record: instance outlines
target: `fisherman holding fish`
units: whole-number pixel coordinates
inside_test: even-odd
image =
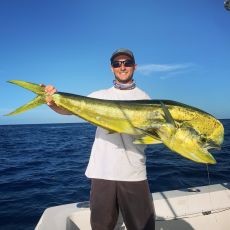
[[[137,87],[133,79],[133,75],[136,67],[135,61],[132,51],[125,49],[119,49],[112,54],[111,60],[111,68],[115,78],[113,82],[114,86],[108,89],[98,91],[91,94],[87,97],[58,91],[52,86],[46,86],[19,80],[11,80],[7,82],[23,87],[35,93],[36,97],[24,105],[7,114],[8,116],[19,114],[43,104],[47,104],[55,111],[61,114],[78,116],[93,124],[98,126],[88,166],[86,172],[86,176],[91,179],[92,183],[90,196],[91,222],[92,229],[114,229],[118,216],[118,210],[120,210],[127,228],[132,229],[154,229],[154,213],[146,175],[145,144],[157,144],[162,143],[174,152],[197,163],[215,164],[216,160],[208,150],[213,149],[220,149],[224,139],[224,128],[222,123],[210,114],[198,108],[174,101],[166,100],[150,100],[149,96]]]
[[[127,229],[134,230],[146,229],[151,230],[155,229],[154,210],[150,191],[147,179],[146,166],[146,159],[144,151],[146,145],[133,145],[134,138],[128,134],[111,133],[102,128],[98,127],[96,133],[87,169],[86,170],[86,176],[91,179],[90,205],[91,213],[91,226],[93,230],[113,230],[117,222],[119,211],[120,210]],[[115,51],[110,58],[111,64],[111,69],[115,78],[111,88],[94,92],[87,97],[116,100],[128,100],[151,99],[146,93],[137,87],[133,77],[136,66],[134,55],[130,50],[121,48]],[[63,115],[72,115],[69,111],[59,107],[52,101],[52,97],[47,96],[46,100],[51,109]],[[52,85],[45,86],[46,93],[51,95],[58,91]]]

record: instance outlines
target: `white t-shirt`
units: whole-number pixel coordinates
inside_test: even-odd
[[[134,139],[131,135],[114,133],[116,134],[111,134],[106,130],[102,128],[98,127],[96,131],[95,139],[93,144],[91,153],[88,165],[85,173],[88,178],[94,178],[110,180],[123,181],[141,181],[147,179],[146,172],[146,159],[144,151],[146,145],[139,145],[133,144]],[[131,90],[120,90],[113,87],[108,89],[98,91],[91,94],[88,96],[94,98],[114,100],[133,100],[150,99],[150,97],[143,91],[138,88],[137,87]]]

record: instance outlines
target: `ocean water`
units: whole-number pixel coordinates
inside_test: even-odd
[[[47,207],[89,200],[90,181],[85,177],[84,173],[87,165],[95,131],[95,127],[87,123],[75,123],[73,124],[56,124],[34,125],[8,125],[0,126],[0,229],[5,230],[21,230],[34,229],[40,217]],[[202,164],[198,164],[183,158],[167,149],[162,145],[156,145],[150,146],[146,149],[148,177],[151,191],[153,192],[177,189],[225,182],[230,181],[230,119],[222,120],[225,128],[225,139],[221,150],[212,152],[218,163],[214,165],[207,166]]]

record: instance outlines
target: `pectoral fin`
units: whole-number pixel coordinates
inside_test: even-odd
[[[145,136],[142,136],[134,140],[136,141],[132,142],[135,144],[158,144],[162,143],[161,141],[156,139],[151,136],[147,135],[143,135]]]
[[[165,120],[169,123],[173,125],[175,128],[176,126],[175,122],[171,114],[168,109],[162,101],[160,101],[162,109],[164,113]]]
[[[151,128],[151,130],[147,130],[135,127],[137,129],[143,133],[143,134],[136,139],[135,139],[133,143],[136,144],[157,144],[162,143],[160,139],[159,138],[159,137],[155,131],[155,129]]]

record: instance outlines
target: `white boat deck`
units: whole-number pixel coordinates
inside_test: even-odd
[[[224,230],[230,230],[230,182],[221,184],[198,187],[184,190],[177,190],[155,193],[152,194],[156,213],[156,229],[159,230]],[[48,230],[52,229],[59,230],[90,230],[90,217],[89,202],[81,202],[79,203],[67,204],[49,208],[45,210],[35,230]],[[115,229],[125,230],[126,229],[121,216]]]

